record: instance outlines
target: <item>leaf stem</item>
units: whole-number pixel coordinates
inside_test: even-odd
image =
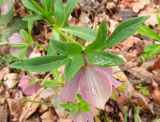
[[[69,40],[71,42],[77,43],[74,39],[62,31],[57,28],[54,28],[57,32],[63,36],[67,41]]]
[[[49,24],[54,24],[55,22],[53,18],[47,15],[49,14],[45,13],[47,12],[43,10],[34,0],[30,0],[31,3],[34,4],[34,5],[42,14],[48,21],[49,22],[51,23]]]
[[[33,41],[34,44],[39,47],[46,51],[47,51],[47,48],[38,43],[39,42]]]

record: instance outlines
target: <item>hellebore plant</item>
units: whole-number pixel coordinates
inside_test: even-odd
[[[112,34],[108,38],[106,22],[104,20],[97,31],[88,28],[76,26],[68,26],[68,19],[75,6],[78,2],[78,0],[67,0],[67,2],[63,3],[62,0],[40,0],[40,3],[38,3],[34,0],[22,0],[23,5],[31,11],[31,14],[24,17],[23,20],[28,21],[28,31],[23,29],[20,30],[20,33],[23,37],[25,41],[22,45],[16,46],[22,48],[22,54],[18,61],[11,64],[10,66],[17,69],[35,72],[45,72],[49,71],[53,72],[55,79],[48,81],[47,80],[41,85],[46,88],[47,88],[64,87],[61,92],[60,96],[63,101],[68,103],[61,104],[66,110],[70,110],[71,115],[71,119],[76,122],[81,120],[83,122],[87,121],[92,122],[93,120],[93,114],[91,108],[94,107],[101,109],[104,109],[106,103],[110,96],[112,92],[112,85],[116,87],[120,86],[120,82],[115,80],[112,75],[112,70],[111,66],[123,65],[124,61],[121,58],[111,53],[105,51],[105,49],[109,48],[121,42],[126,39],[133,34],[148,17],[145,16],[133,18],[126,20],[121,23],[117,27]],[[52,29],[52,34],[50,38],[48,47],[45,47],[32,38],[32,28],[35,21],[44,20]],[[29,47],[34,45],[41,48],[48,53],[47,55],[30,59],[25,59],[25,53]],[[78,37],[83,40],[91,42],[86,46],[76,41],[74,37]],[[65,66],[63,78],[58,74],[57,69],[62,66]],[[91,104],[91,107],[88,105]]]

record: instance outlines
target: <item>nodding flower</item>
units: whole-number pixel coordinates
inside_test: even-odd
[[[113,78],[112,72],[112,68],[108,67],[102,67],[100,66],[87,64],[78,71],[71,81],[66,82],[63,89],[61,93],[61,99],[66,102],[72,101],[76,99],[76,95],[78,91],[84,99],[86,101],[92,105],[93,106],[100,109],[104,109],[106,103],[112,93],[112,85],[116,87],[118,87],[122,84],[121,83]]]
[[[74,122],[94,122],[93,117],[94,117],[92,112],[81,112],[77,113],[77,114],[70,117],[70,119]]]

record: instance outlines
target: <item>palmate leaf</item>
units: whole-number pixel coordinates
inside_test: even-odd
[[[60,41],[53,41],[53,45],[52,46],[54,50],[55,51],[61,54],[66,55],[68,59],[65,67],[65,76],[67,80],[71,80],[73,77],[77,72],[84,64],[83,58],[81,52],[82,54],[82,48],[79,44],[75,43],[68,43]]]
[[[107,32],[106,23],[104,20],[101,24],[99,29],[95,40],[85,48],[85,52],[88,53],[93,52],[99,50],[101,50],[104,46],[106,40],[107,34],[106,36]]]
[[[110,53],[104,52],[91,52],[93,53],[89,53],[87,54],[87,58],[89,62],[89,63],[94,64],[101,66],[113,66],[120,65],[124,64],[124,61],[119,57]]]
[[[130,36],[134,34],[137,30],[138,29],[139,29],[141,24],[147,19],[150,17],[146,16],[140,16],[142,17],[137,17],[125,20],[126,21],[121,22],[111,35],[106,41],[105,47],[108,48],[109,48],[121,42],[126,39]]]
[[[91,42],[95,40],[96,36],[96,31],[85,27],[75,26],[71,26],[69,27],[65,27],[61,29],[63,31],[67,33],[78,37],[85,40],[90,41],[91,41]]]
[[[67,60],[67,57],[65,56],[41,56],[43,57],[38,57],[30,59],[28,59],[21,61],[16,62],[10,65],[12,66],[10,67],[14,68],[24,70],[36,72],[41,72],[50,71],[54,69],[54,68],[58,68],[59,66],[64,65]]]

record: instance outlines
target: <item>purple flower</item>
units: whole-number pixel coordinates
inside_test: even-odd
[[[41,98],[45,99],[49,97],[54,95],[55,93],[55,92],[52,88],[48,88],[44,90],[43,90],[40,95]]]
[[[94,65],[86,65],[85,67],[81,68],[78,72],[73,78],[73,79],[65,84],[63,89],[61,93],[61,97],[63,101],[67,102],[75,100],[77,92],[78,92],[79,89],[81,95],[84,99],[86,101],[92,105],[100,109],[104,109],[106,103],[112,93],[112,85],[116,86],[114,87],[118,87],[122,84],[121,83],[114,79],[112,75],[112,69],[107,67],[102,67]]]
[[[29,76],[25,75],[20,78],[20,83],[18,85],[23,91],[25,95],[30,96],[37,92],[38,91],[40,87],[40,83],[31,84],[31,78]]]
[[[12,43],[19,43],[24,42],[24,38],[18,33],[13,33],[12,36],[9,37],[9,42]]]
[[[70,119],[74,122],[94,122],[93,117],[94,117],[92,112],[80,112],[75,115],[70,117]]]
[[[12,36],[10,36],[8,40],[9,40],[9,43],[20,43],[24,42],[24,38],[18,33],[13,33]],[[9,52],[12,56],[17,57],[21,49],[19,48],[14,47],[10,47],[9,50]]]

